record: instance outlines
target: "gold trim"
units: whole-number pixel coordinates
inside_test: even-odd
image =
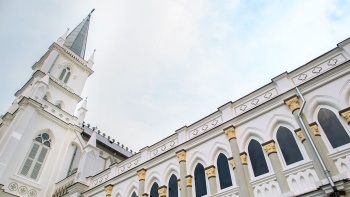
[[[216,173],[215,166],[211,165],[213,166],[210,166],[206,168],[205,167],[205,172],[208,177],[208,178],[215,177],[216,177]]]
[[[309,125],[311,129],[313,134],[316,136],[321,136],[320,132],[319,131],[318,126],[316,122],[315,122],[313,123],[312,123]]]
[[[235,128],[234,126],[230,126],[230,127],[224,129],[224,131],[227,136],[229,140],[234,139],[236,139],[236,135]]]
[[[148,195],[149,194],[146,193],[142,194],[142,197],[148,197]]]
[[[178,187],[181,191],[181,183],[179,178],[177,181]]]
[[[296,132],[295,133],[301,141],[302,143],[305,139],[305,135],[304,137],[302,130],[301,132],[301,129],[298,129],[294,131]]]
[[[262,144],[262,145],[267,154],[270,155],[272,153],[277,153],[276,146],[275,147],[275,142],[272,140],[269,141]]]
[[[299,109],[300,109],[300,106],[299,101],[297,96],[293,96],[293,97],[288,99],[284,101],[287,106],[289,107],[293,114],[294,110]]]
[[[111,196],[113,188],[113,185],[109,185],[105,186],[106,197],[107,196]]]
[[[191,175],[187,175],[186,178],[186,186],[188,187],[192,187],[192,176]]]
[[[146,173],[146,169],[142,169],[138,171],[137,170],[137,174],[139,178],[139,181],[144,180],[145,180]]]
[[[240,156],[242,164],[243,165],[248,165],[247,160],[247,153],[246,152],[242,152],[241,154],[240,152]]]
[[[347,108],[343,110],[339,111],[339,114],[345,119],[348,124],[350,123],[350,107],[348,108]]]
[[[165,185],[158,188],[158,193],[160,197],[165,197],[167,193],[167,188]]]
[[[177,159],[178,157],[179,162],[184,161],[186,161],[186,150],[183,149],[177,152],[176,153]]]
[[[235,163],[233,157],[229,157],[231,158],[228,158],[228,162],[229,162],[233,169],[235,169]]]

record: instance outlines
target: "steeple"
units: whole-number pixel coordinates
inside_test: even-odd
[[[87,40],[88,33],[90,20],[91,14],[95,9],[93,9],[85,19],[68,35],[64,44],[64,45],[70,49],[82,58],[84,58]]]

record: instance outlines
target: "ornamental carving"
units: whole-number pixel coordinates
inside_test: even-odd
[[[241,161],[243,165],[247,165],[248,164],[247,161],[247,153],[243,152],[244,153],[240,153],[240,155]]]
[[[224,130],[224,131],[227,136],[229,140],[234,139],[236,139],[235,127],[233,126],[231,126],[225,129]]]
[[[302,132],[301,129],[299,129],[295,131],[296,134],[301,141],[302,143],[305,139],[305,137]]]
[[[338,113],[345,119],[348,124],[350,123],[350,108],[347,108],[343,110]]]
[[[312,133],[316,136],[320,136],[320,133],[318,129],[318,125],[316,123],[312,123],[308,126],[310,126]]]
[[[285,100],[285,104],[289,107],[293,114],[294,110],[299,109],[300,109],[299,101],[297,96],[295,96],[287,100]]]
[[[166,196],[167,192],[167,187],[166,186],[162,186],[158,188],[158,193],[160,197],[162,197]]]
[[[145,180],[146,172],[146,170],[144,169],[142,169],[138,171],[137,174],[139,178],[139,180]]]
[[[105,186],[106,197],[107,196],[111,196],[113,188],[113,185],[109,185]]]
[[[186,161],[186,150],[181,150],[177,152],[176,155],[179,160],[179,162],[184,161]]]
[[[142,194],[142,197],[148,197],[148,195],[149,194],[146,193]]]
[[[277,153],[275,145],[275,143],[272,139],[271,141],[269,141],[265,143],[263,143],[263,147],[267,154],[270,155],[272,153]]]
[[[180,179],[177,180],[178,188],[181,189],[181,184]]]
[[[192,187],[192,177],[193,176],[189,175],[187,176],[186,177],[186,186],[188,187]]]
[[[205,172],[208,177],[209,178],[217,176],[216,175],[216,173],[215,166],[210,166],[206,168],[205,167]]]
[[[233,157],[229,157],[231,158],[228,158],[228,160],[233,169],[235,169],[235,165]]]

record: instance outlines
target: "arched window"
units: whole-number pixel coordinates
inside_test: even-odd
[[[220,153],[217,160],[218,175],[219,175],[220,188],[223,189],[232,186],[232,182],[230,172],[227,158],[224,154]]]
[[[294,163],[303,160],[303,157],[301,153],[293,135],[291,131],[285,127],[282,126],[278,128],[277,133],[277,141],[280,148],[285,161],[287,165],[293,164]]]
[[[195,186],[196,197],[200,197],[206,195],[207,195],[206,180],[204,168],[202,164],[198,163],[196,167],[194,172]]]
[[[37,136],[33,141],[32,145],[28,153],[27,154],[26,158],[23,163],[20,172],[20,174],[35,180],[37,179],[39,174],[41,170],[48,152],[51,146],[51,141],[50,136],[46,133],[42,133]]]
[[[173,174],[172,174],[169,180],[168,187],[169,197],[178,197],[178,190],[177,177]]]
[[[70,76],[71,72],[69,67],[65,67],[67,68],[63,69],[59,78],[61,80],[65,83],[67,83],[68,80]]]
[[[134,191],[131,196],[132,197],[137,197],[136,193],[134,192],[136,191]]]
[[[330,110],[323,108],[322,107],[318,113],[318,120],[322,128],[333,148],[336,148],[346,144],[350,143],[350,138],[335,114]]]
[[[153,183],[152,188],[151,186],[150,197],[159,197],[158,190],[159,187],[157,183],[155,183],[157,182]]]
[[[252,139],[249,144],[248,147],[248,152],[252,167],[254,174],[255,177],[268,173],[269,171],[265,158],[261,145],[259,142],[253,139]]]

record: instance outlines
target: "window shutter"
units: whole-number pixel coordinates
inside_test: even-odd
[[[26,176],[28,173],[33,162],[33,160],[35,157],[38,151],[39,147],[39,145],[34,143],[30,152],[27,159],[26,160],[22,168],[21,173],[22,174]]]
[[[47,153],[48,149],[44,147],[41,150],[41,151],[37,159],[37,162],[36,162],[32,172],[30,176],[30,178],[36,179],[39,173],[43,162]]]

